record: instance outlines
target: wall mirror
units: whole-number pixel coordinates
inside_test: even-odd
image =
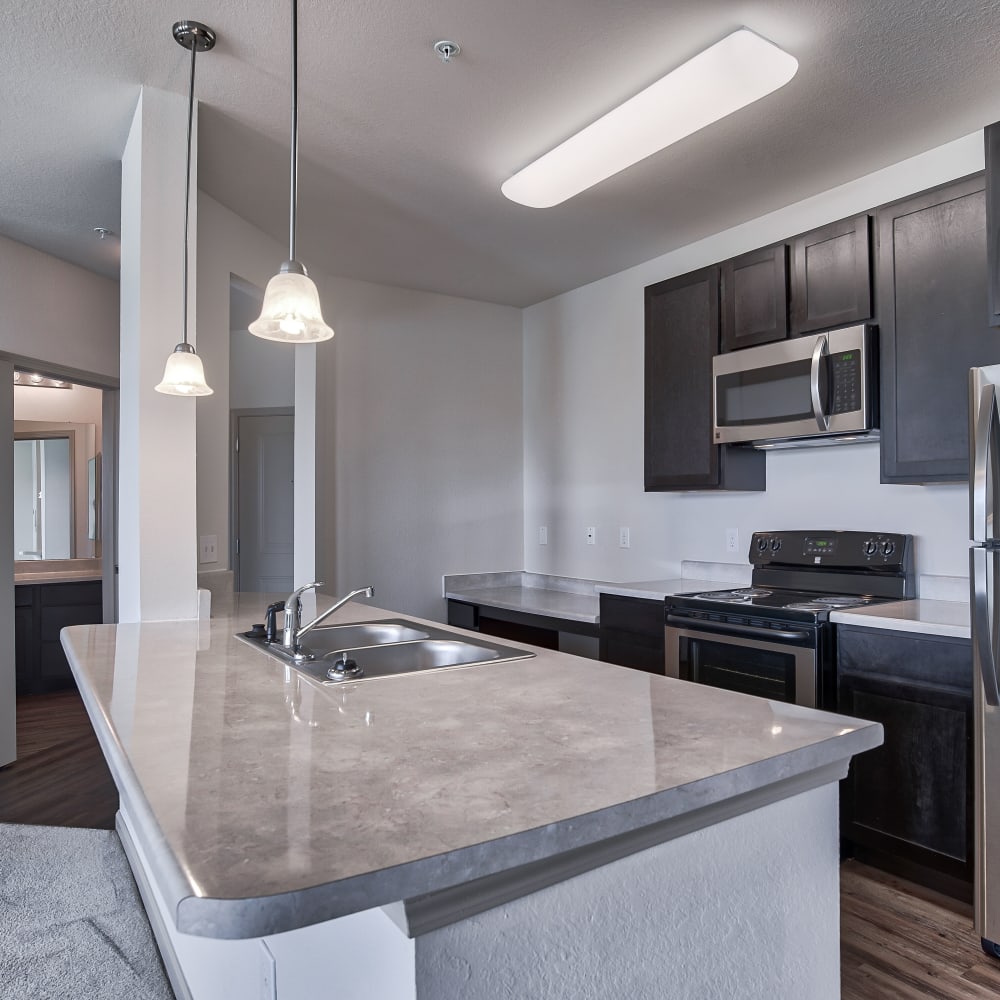
[[[94,558],[99,555],[97,533],[99,502],[99,482],[96,425],[14,420],[14,552],[16,561],[62,560],[76,558]]]

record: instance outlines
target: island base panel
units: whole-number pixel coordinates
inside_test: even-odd
[[[128,841],[127,821],[119,826],[179,1000],[219,1000],[232,995],[259,997],[272,960],[276,1000],[359,1000],[376,996],[400,1000],[498,1000],[512,996],[543,996],[550,1000],[658,1000],[665,996],[739,996],[743,1000],[839,1000],[839,904],[836,783],[830,783],[653,847],[411,940],[378,908],[284,933],[247,940],[217,940],[178,933],[161,894],[147,880],[141,848]]]

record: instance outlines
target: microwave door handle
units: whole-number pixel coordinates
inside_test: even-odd
[[[996,419],[996,398],[994,385],[990,383],[983,386],[980,394],[974,429],[972,483],[972,517],[971,536],[973,540],[991,541],[993,528],[992,519],[993,506],[989,492],[989,486],[996,490],[998,483],[988,483],[988,473],[991,460]]]
[[[994,589],[995,579],[991,581],[987,563],[995,555],[990,549],[976,547],[971,550],[971,567],[972,593],[971,618],[973,639],[975,643],[980,674],[982,678],[984,698],[989,706],[1000,706],[1000,684],[998,680],[994,644]]]
[[[813,414],[820,431],[829,431],[830,421],[829,415],[823,411],[820,389],[820,376],[821,358],[828,350],[827,338],[824,334],[817,338],[812,354],[810,373],[810,389]]]

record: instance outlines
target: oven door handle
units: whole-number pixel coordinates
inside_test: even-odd
[[[675,614],[667,613],[665,620],[667,625],[676,625],[692,627],[705,631],[714,631],[737,636],[756,637],[775,640],[781,639],[802,641],[811,639],[811,634],[804,631],[775,629],[760,627],[728,624]]]

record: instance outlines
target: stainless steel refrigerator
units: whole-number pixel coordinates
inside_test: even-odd
[[[970,603],[974,673],[975,841],[975,926],[981,938],[984,950],[1000,959],[1000,684],[997,677],[1000,660],[1000,470],[1000,365],[970,369],[970,535],[973,543],[970,553]]]

